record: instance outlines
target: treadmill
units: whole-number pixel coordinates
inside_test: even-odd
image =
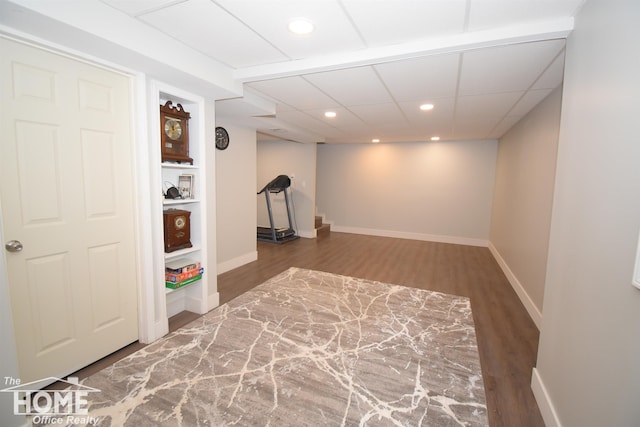
[[[257,227],[257,240],[279,244],[299,238],[296,233],[293,227],[290,198],[288,189],[291,184],[290,178],[286,175],[279,175],[267,184],[258,194],[264,193],[267,205],[270,227]],[[289,227],[287,228],[276,228],[274,223],[272,207],[270,198],[270,194],[276,194],[284,191]]]

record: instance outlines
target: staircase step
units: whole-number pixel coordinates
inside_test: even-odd
[[[317,237],[319,238],[328,236],[330,233],[330,224],[323,224],[319,227],[317,227]]]
[[[322,226],[322,217],[320,216],[315,216],[315,228],[318,228]]]

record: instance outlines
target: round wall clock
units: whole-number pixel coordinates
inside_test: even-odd
[[[229,135],[225,128],[221,127],[216,127],[215,131],[216,131],[215,141],[216,147],[217,149],[224,150],[228,147],[229,143]]]

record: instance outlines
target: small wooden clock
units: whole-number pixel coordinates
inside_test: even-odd
[[[181,249],[193,247],[190,241],[190,212],[185,210],[173,209],[168,209],[163,212],[164,234],[164,248],[166,253],[168,253]]]
[[[189,142],[188,121],[191,115],[183,109],[182,105],[178,103],[176,107],[172,106],[172,101],[168,100],[165,104],[160,106],[161,155],[162,161],[193,164],[193,159],[189,157]]]

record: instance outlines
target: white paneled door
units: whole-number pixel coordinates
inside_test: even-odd
[[[137,297],[130,120],[130,90],[127,76],[50,52],[0,38],[1,110],[0,170],[1,206],[5,252],[21,382],[54,376],[60,378],[138,339]]]

